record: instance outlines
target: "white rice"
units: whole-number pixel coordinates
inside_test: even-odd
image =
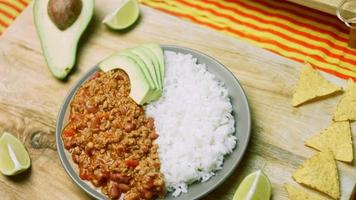
[[[233,134],[235,130],[234,125],[234,119],[232,115],[232,106],[229,98],[227,89],[222,82],[218,81],[214,75],[207,71],[206,66],[201,64],[196,64],[197,60],[189,54],[186,55],[169,51],[165,51],[165,55],[166,69],[163,95],[158,101],[150,104],[146,107],[146,113],[155,119],[156,129],[159,135],[156,141],[159,146],[159,153],[161,164],[161,170],[165,177],[167,189],[177,196],[183,192],[186,193],[188,189],[188,185],[196,181],[207,181],[218,170],[222,168],[224,156],[232,151],[236,144],[236,138]]]

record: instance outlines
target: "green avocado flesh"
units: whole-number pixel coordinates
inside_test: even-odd
[[[165,69],[164,56],[163,52],[161,48],[158,44],[153,43],[143,44],[142,46],[149,49],[157,58],[158,59],[159,69],[161,77],[161,82],[163,86],[164,77],[165,73]]]
[[[47,11],[48,5],[49,0],[35,0],[33,8],[34,14],[34,20],[37,31],[41,44],[44,55],[49,68],[52,73],[56,78],[63,79],[66,77],[73,67],[75,65],[76,59],[77,48],[78,42],[82,34],[88,25],[93,15],[94,11],[94,0],[82,0],[82,8],[78,17],[73,24],[64,30],[60,30],[53,22],[49,16]]]
[[[158,88],[161,88],[161,84],[159,80],[159,76],[158,72],[157,72],[152,60],[151,59],[151,58],[146,52],[141,49],[141,47],[138,47],[130,49],[130,53],[131,52],[136,55],[140,57],[144,62],[149,71],[149,72],[154,80],[156,86],[158,86]]]
[[[124,50],[116,53],[111,56],[103,61],[99,64],[99,68],[105,72],[115,69],[121,69],[125,71],[128,75],[130,80],[131,86],[130,97],[137,103],[142,105],[156,100],[162,95],[163,87],[162,82],[161,69],[162,67],[164,71],[164,62],[162,66],[160,60],[164,61],[164,60],[163,53],[158,44],[157,46],[162,53],[156,53],[143,45],[133,48]]]
[[[102,71],[107,72],[114,69],[121,69],[126,72],[130,80],[131,88],[130,92],[130,96],[135,102],[139,104],[143,104],[147,102],[152,93],[152,88],[150,88],[150,85],[141,68],[134,60],[127,56],[123,55],[116,54],[112,56],[111,56],[100,63],[99,62],[99,67]]]
[[[159,97],[161,93],[160,89],[159,91],[159,85],[158,87],[155,83],[155,78],[152,77],[146,65],[142,59],[138,56],[132,53],[128,50],[127,51],[123,51],[119,53],[119,55],[123,55],[128,57],[135,61],[140,67],[144,74],[149,84],[152,91],[152,93],[147,100],[147,102],[152,101],[153,101]]]

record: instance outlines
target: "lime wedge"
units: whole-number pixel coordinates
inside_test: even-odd
[[[269,200],[271,195],[271,184],[267,176],[260,170],[257,171],[250,174],[242,181],[234,195],[233,200]]]
[[[125,0],[114,12],[105,17],[103,21],[104,24],[113,29],[117,30],[121,30],[126,28],[130,26],[138,19],[139,15],[139,8],[137,0]]]
[[[0,172],[5,175],[9,176],[18,174],[24,171],[30,167],[30,159],[29,155],[24,146],[18,139],[11,134],[6,132],[4,132],[0,139]]]

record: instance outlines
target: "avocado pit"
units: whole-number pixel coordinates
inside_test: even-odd
[[[49,0],[48,4],[47,9],[48,14],[53,23],[61,30],[65,30],[69,27],[76,21],[80,14],[82,9],[82,1],[80,0]]]

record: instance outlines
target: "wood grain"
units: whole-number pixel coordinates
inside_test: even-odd
[[[229,200],[243,178],[252,171],[262,168],[271,180],[273,188],[273,199],[287,199],[287,195],[283,187],[285,183],[295,184],[291,177],[294,170],[307,158],[316,152],[304,146],[304,140],[327,126],[330,122],[340,96],[335,96],[319,102],[310,103],[298,108],[291,107],[291,98],[294,86],[298,78],[300,64],[225,35],[142,6],[140,20],[130,32],[116,32],[108,30],[100,22],[104,16],[115,8],[115,0],[98,0],[94,19],[80,42],[77,67],[66,82],[58,81],[50,74],[43,57],[33,23],[31,6],[22,13],[0,39],[0,133],[4,130],[11,131],[24,142],[30,153],[32,164],[31,170],[25,174],[11,178],[0,176],[0,196],[2,200],[24,199],[28,200],[55,199],[89,199],[89,197],[74,184],[66,174],[58,158],[54,143],[54,132],[56,116],[65,96],[69,89],[85,71],[115,51],[152,41],[163,44],[179,45],[199,50],[215,58],[231,69],[241,83],[247,94],[252,111],[253,125],[251,141],[244,159],[230,178],[221,186],[203,199],[210,200]],[[355,162],[348,164],[338,162],[340,174],[342,199],[349,199],[356,181]],[[353,123],[353,137],[356,138],[356,128]]]

